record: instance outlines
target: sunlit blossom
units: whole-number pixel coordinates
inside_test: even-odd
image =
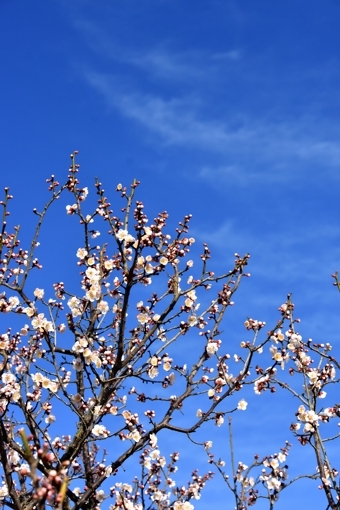
[[[242,410],[242,411],[246,410],[246,409],[248,405],[248,403],[243,399],[241,399],[238,403],[237,408],[238,410]]]
[[[88,254],[87,250],[84,248],[79,248],[77,251],[76,256],[81,259],[84,259]]]
[[[92,434],[97,437],[102,436],[106,437],[109,433],[105,426],[100,424],[96,424],[92,429]]]

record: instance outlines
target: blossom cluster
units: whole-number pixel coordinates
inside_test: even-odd
[[[333,437],[322,437],[323,427],[332,426],[340,412],[331,390],[336,382],[338,363],[331,355],[332,345],[312,343],[297,332],[290,295],[279,308],[279,319],[268,333],[265,321],[247,317],[244,323],[246,339],[231,332],[229,339],[224,329],[225,314],[234,304],[235,295],[248,271],[249,255],[235,254],[233,268],[218,276],[209,268],[211,253],[204,243],[199,264],[194,263],[191,254],[195,255],[195,239],[189,233],[191,215],[185,216],[171,236],[167,231],[168,213],[162,211],[152,221],[146,216],[143,203],[134,198],[139,181],[134,182],[129,190],[119,183],[116,188],[123,202],[124,208],[112,207],[100,182],[96,180],[94,206],[88,187],[80,186],[74,152],[67,181],[61,186],[53,175],[47,180],[50,199],[41,211],[33,210],[39,221],[31,245],[25,250],[21,246],[16,226],[11,233],[5,220],[0,237],[0,311],[12,324],[0,334],[0,427],[1,471],[4,481],[0,489],[0,501],[14,509],[18,498],[30,507],[70,508],[143,510],[146,499],[151,509],[192,510],[212,475],[210,471],[202,476],[194,469],[188,482],[184,484],[178,479],[179,451],[169,457],[161,452],[161,434],[180,434],[194,442],[199,433],[209,462],[219,470],[241,509],[256,504],[264,487],[272,505],[286,487],[289,442],[279,453],[261,458],[257,455],[250,466],[241,462],[233,467],[232,480],[224,470],[224,460],[215,460],[207,431],[209,425],[223,428],[234,412],[239,420],[252,409],[247,388],[254,391],[256,400],[264,392],[287,391],[300,401],[290,430],[302,445],[312,444],[317,454],[317,472],[312,475],[318,477],[331,507],[332,491],[336,491],[336,468],[325,452],[325,444]],[[40,231],[50,208],[65,193],[72,195],[66,209],[67,221],[79,223],[82,237],[72,257],[77,276],[69,282],[50,281],[54,272],[49,270],[47,255],[40,255],[47,268],[46,278],[38,277],[38,286],[31,280],[44,267],[37,257]],[[118,481],[112,485],[111,476],[120,481],[131,458],[138,472],[132,482]],[[7,188],[3,205],[5,219],[11,197]]]

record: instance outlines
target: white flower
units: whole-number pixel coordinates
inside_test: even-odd
[[[144,467],[149,470],[151,469],[151,459],[148,457],[146,457],[143,464]]]
[[[81,259],[84,259],[88,254],[87,250],[83,248],[79,248],[77,251],[76,256]]]
[[[32,317],[34,315],[35,311],[35,309],[31,306],[26,308],[23,311],[28,317]]]
[[[8,458],[12,464],[17,465],[18,465],[21,459],[19,455],[16,451],[12,450],[10,450],[8,454]]]
[[[106,466],[105,472],[105,476],[108,477],[111,475],[112,471],[112,466],[108,466],[107,468]]]
[[[189,326],[192,327],[196,325],[198,321],[196,316],[195,315],[191,315],[190,317],[189,315],[188,322]]]
[[[105,269],[109,271],[113,269],[114,264],[112,260],[106,260],[104,263],[104,265]]]
[[[136,443],[137,442],[141,439],[141,436],[139,432],[135,429],[134,431],[129,433],[128,437],[129,439],[133,439]]]
[[[56,417],[54,415],[50,414],[45,418],[45,423],[48,424],[50,424],[56,421]]]
[[[95,496],[96,500],[99,502],[100,502],[104,501],[105,497],[105,494],[103,490],[98,490],[100,491],[96,491]]]
[[[100,280],[100,275],[99,271],[96,268],[90,267],[86,270],[86,276],[88,277],[91,282],[96,282]]]
[[[73,368],[77,371],[79,372],[83,370],[83,362],[81,358],[75,358],[72,363],[73,363]]]
[[[15,377],[12,373],[8,372],[5,373],[4,372],[1,378],[3,383],[5,384],[9,384],[14,382],[15,381]]]
[[[108,312],[109,308],[109,306],[107,302],[105,301],[100,301],[97,305],[97,311],[98,309],[101,313],[106,314]]]
[[[216,420],[216,424],[217,426],[221,426],[224,422],[224,418],[223,416],[219,416]]]
[[[150,364],[153,366],[156,366],[157,368],[158,364],[158,360],[157,356],[153,356],[150,360]]]
[[[241,399],[238,403],[237,409],[242,411],[246,410],[248,403],[243,399]]]
[[[174,510],[194,510],[194,506],[190,503],[188,501],[184,502],[176,501],[174,504]]]
[[[132,238],[133,240],[132,236],[129,235],[127,230],[123,229],[121,229],[117,232],[116,237],[117,239],[122,242],[123,241],[127,241],[131,240],[128,238]]]
[[[74,317],[81,315],[81,311],[80,307],[81,303],[80,300],[74,296],[69,299],[67,304],[71,310],[73,318]]]
[[[96,282],[90,286],[92,287],[86,292],[86,296],[88,300],[92,302],[96,300],[99,300],[101,296],[101,289],[100,285]]]
[[[136,240],[135,239],[132,235],[128,234],[125,239],[125,242],[128,243],[132,243]]]
[[[267,486],[269,490],[280,490],[281,484],[281,482],[276,478],[273,477],[268,480],[267,481]]]
[[[158,376],[159,372],[157,368],[158,367],[152,367],[148,370],[148,374],[151,379],[153,379]]]
[[[147,274],[151,274],[155,271],[154,270],[153,266],[149,263],[148,262],[145,266],[145,271]]]
[[[286,458],[286,454],[285,456],[281,451],[278,455],[278,458],[281,463],[285,462]]]
[[[274,470],[278,468],[279,466],[279,460],[276,458],[274,458],[270,460],[270,465]]]
[[[153,433],[151,433],[149,437],[149,441],[151,448],[155,448],[157,444],[158,438],[157,440],[157,436]]]
[[[141,269],[145,266],[144,265],[145,260],[143,256],[139,256],[137,260],[136,268]]]
[[[77,204],[73,204],[72,206],[68,205],[66,207],[67,214],[70,215],[74,214],[77,210]]]
[[[10,296],[8,300],[11,307],[12,308],[17,307],[19,305],[19,301],[18,297],[14,296]]]
[[[218,344],[215,342],[209,342],[206,347],[206,350],[209,355],[212,355],[216,353],[218,349]]]
[[[1,487],[0,485],[0,500],[3,499],[8,496],[8,489],[6,485],[4,483]]]
[[[155,461],[156,460],[160,457],[160,450],[156,449],[157,450],[153,450],[150,454],[150,459]]]
[[[37,315],[39,316],[34,317],[31,323],[34,329],[38,330],[39,331],[45,330],[46,331],[54,331],[53,323],[49,321],[45,318],[43,313],[41,313]]]
[[[94,426],[92,430],[92,434],[97,437],[102,436],[106,437],[110,434],[109,433],[104,425],[102,425],[98,424]]]
[[[140,324],[143,325],[147,323],[149,319],[149,317],[148,315],[144,313],[141,313],[137,315],[137,319]]]

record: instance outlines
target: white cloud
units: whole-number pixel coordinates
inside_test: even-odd
[[[237,61],[235,60],[240,60],[242,56],[243,51],[239,49],[236,49],[225,52],[224,52],[213,54],[212,58],[215,60],[228,60],[226,61],[232,60]]]
[[[200,119],[197,113],[197,101],[187,97],[166,100],[158,96],[149,94],[133,93],[129,94],[120,92],[117,86],[117,82],[107,75],[89,71],[86,75],[88,82],[102,94],[109,105],[120,111],[123,115],[136,121],[161,138],[165,144],[197,147],[218,152],[223,151],[238,138],[243,138],[242,134],[238,133],[228,132],[225,125],[217,120]]]
[[[226,182],[244,186],[250,183],[282,183],[297,175],[306,178],[310,172],[327,171],[330,177],[337,177],[340,163],[339,128],[331,118],[323,116],[321,103],[327,105],[328,98],[322,97],[298,111],[293,111],[294,97],[296,86],[304,87],[311,79],[315,81],[324,75],[330,83],[334,78],[334,66],[325,65],[318,70],[306,68],[302,71],[294,68],[292,73],[287,73],[286,82],[276,91],[277,77],[270,74],[271,63],[266,56],[246,56],[240,47],[218,53],[196,50],[170,51],[162,40],[156,48],[119,48],[112,36],[91,22],[78,21],[77,28],[83,33],[92,49],[109,60],[126,64],[124,74],[114,74],[102,73],[92,70],[85,72],[86,81],[100,93],[109,107],[144,128],[148,141],[162,143],[166,146],[175,146],[213,153],[213,163],[200,165],[199,176],[213,186],[220,186]],[[252,83],[258,92],[254,91],[254,95],[262,102],[267,90],[273,104],[263,104],[263,110],[255,109],[247,97],[238,97],[234,105],[229,90],[235,91],[244,82],[243,73],[247,74],[248,85]],[[275,94],[282,103],[275,104]],[[290,107],[285,111],[285,103]]]
[[[138,92],[130,93],[121,91],[122,86],[109,75],[92,71],[86,73],[87,81],[102,94],[109,106],[119,111],[124,116],[134,120],[154,134],[166,145],[176,145],[207,150],[237,161],[235,165],[222,164],[216,167],[202,167],[201,177],[209,178],[234,176],[240,183],[253,179],[268,179],[268,167],[265,171],[257,170],[264,163],[270,163],[272,171],[271,178],[278,181],[285,180],[289,165],[293,162],[320,164],[325,168],[334,168],[340,165],[340,148],[334,133],[329,130],[329,138],[317,130],[317,119],[298,119],[294,122],[283,121],[279,122],[264,118],[260,119],[243,117],[243,126],[236,129],[232,129],[232,119],[224,120],[209,118],[200,114],[200,102],[193,97],[180,97],[168,99],[155,95]]]
[[[191,230],[191,233],[196,239],[218,248],[220,255],[225,259],[226,247],[232,246],[232,252],[237,251],[241,256],[248,252],[252,255],[250,262],[250,271],[262,277],[284,281],[291,280],[303,282],[310,284],[312,280],[316,283],[326,278],[328,280],[332,271],[336,269],[340,259],[340,248],[338,242],[340,235],[340,227],[333,224],[326,225],[321,223],[302,227],[296,224],[291,228],[291,220],[287,219],[287,224],[279,227],[275,230],[268,228],[264,231],[240,226],[234,221],[225,221],[216,230],[208,229]],[[317,284],[315,288],[317,293]]]

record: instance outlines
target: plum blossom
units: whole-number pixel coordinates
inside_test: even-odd
[[[131,432],[128,434],[128,438],[134,440],[136,442],[138,442],[141,438],[141,436],[138,430],[136,428],[135,430]]]
[[[133,236],[129,234],[127,230],[123,229],[121,229],[116,233],[116,237],[120,242],[124,241],[126,243],[131,243],[135,241],[135,239]]]
[[[34,296],[38,298],[36,299],[42,300],[44,296],[44,291],[45,293],[44,289],[36,288],[34,291]]]
[[[81,301],[77,298],[74,296],[69,299],[67,304],[71,310],[72,316],[75,317],[79,316],[82,314],[82,310]]]
[[[148,314],[144,313],[141,313],[137,315],[137,319],[140,324],[142,325],[147,324],[148,320],[149,322],[149,318]]]
[[[8,491],[7,484],[6,486],[4,482],[3,485],[0,486],[0,500],[1,500],[7,497],[8,495]]]
[[[93,267],[88,267],[85,273],[87,277],[91,282],[95,283],[100,280],[100,273],[97,268]]]
[[[97,437],[101,436],[106,437],[109,435],[109,432],[104,425],[98,424],[94,426],[92,430],[92,434]]]
[[[238,410],[242,410],[242,411],[246,410],[248,403],[243,399],[241,399],[238,403],[237,408]]]
[[[194,506],[190,503],[188,501],[184,502],[182,502],[178,501],[174,503],[174,510],[194,510]]]
[[[104,266],[106,270],[110,271],[112,270],[114,266],[114,262],[111,260],[107,260],[104,262]]]
[[[206,350],[207,352],[210,356],[216,353],[219,347],[218,343],[216,342],[209,342],[206,347]]]
[[[107,302],[102,300],[97,305],[97,311],[98,309],[101,313],[106,314],[108,312],[109,308],[109,306]]]
[[[88,254],[87,250],[84,248],[79,248],[77,251],[76,256],[81,259],[84,259]]]
[[[158,367],[152,367],[148,370],[148,374],[151,379],[153,379],[158,376],[159,372],[157,368]]]
[[[318,421],[320,417],[315,411],[306,409],[302,404],[298,409],[297,418],[300,421],[305,423],[304,430],[305,433],[310,432],[315,432],[315,427],[318,427]]]
[[[145,270],[146,274],[153,274],[154,270],[154,267],[149,263],[148,262],[145,266]]]
[[[19,305],[20,302],[17,296],[12,296],[8,298],[9,306],[10,310],[14,309],[15,308]]]
[[[186,295],[185,306],[189,308],[193,306],[194,302],[198,299],[197,298],[195,290],[191,290],[193,291],[189,291]]]
[[[24,307],[23,311],[28,317],[32,317],[33,316],[35,312],[35,308],[32,306],[30,306],[25,308]]]
[[[220,426],[224,423],[224,417],[221,415],[217,415],[216,417],[216,421],[215,421],[217,426],[219,427]]]
[[[198,322],[198,321],[197,317],[193,314],[188,317],[188,323],[190,327],[191,327],[195,326]]]
[[[151,447],[151,448],[155,448],[157,444],[158,439],[157,438],[156,434],[152,433],[151,433],[149,437],[149,443]]]
[[[274,477],[270,477],[270,478],[266,480],[266,483],[269,490],[274,490],[279,491],[281,487],[281,483],[278,479]]]
[[[54,328],[53,323],[45,318],[43,313],[39,313],[36,317],[35,316],[31,322],[33,328],[39,331],[46,331],[50,332],[54,331]]]
[[[72,206],[68,205],[66,207],[66,211],[68,215],[70,215],[74,214],[77,210],[77,204],[73,204]]]
[[[1,379],[4,384],[10,384],[14,382],[15,382],[15,377],[12,373],[8,372],[6,372],[2,374]]]
[[[97,492],[96,490],[95,496],[97,501],[99,502],[103,502],[105,499],[105,494],[104,490],[98,490]]]

